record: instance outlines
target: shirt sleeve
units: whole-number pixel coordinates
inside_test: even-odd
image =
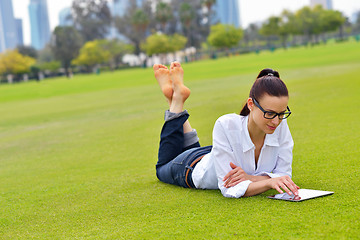
[[[276,164],[274,169],[272,173],[264,172],[259,175],[267,175],[272,178],[279,177],[287,175],[292,178],[292,160],[293,156],[292,153],[294,145],[294,143],[288,126],[286,120],[284,120],[280,130],[279,139],[279,143],[280,143],[278,155],[276,160]]]
[[[223,178],[228,172],[232,170],[230,166],[230,162],[237,163],[235,156],[227,135],[228,132],[225,130],[221,122],[222,121],[217,120],[214,127],[213,134],[213,146],[212,153],[214,161],[214,165],[217,178],[218,182],[218,187],[221,191],[221,192],[224,197],[235,198],[239,198],[243,196],[247,190],[248,187],[251,182],[250,180],[244,181],[232,187],[228,188],[224,187],[224,183]]]

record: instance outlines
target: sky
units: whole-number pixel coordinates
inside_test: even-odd
[[[306,5],[309,5],[310,0],[240,0],[240,15],[242,27],[245,28],[251,23],[265,21],[269,16],[278,15],[285,9],[292,11],[296,11]],[[30,0],[12,0],[13,2],[14,14],[16,18],[21,18],[23,21],[24,41],[25,45],[30,45],[30,29],[28,7]],[[63,8],[71,6],[72,0],[47,0],[49,17],[51,32],[58,25],[59,21],[58,14]],[[332,0],[334,10],[338,10],[344,13],[348,18],[355,12],[360,10],[360,0]]]

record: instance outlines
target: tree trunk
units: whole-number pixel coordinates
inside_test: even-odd
[[[343,25],[341,25],[339,29],[339,36],[340,40],[343,40],[344,38],[343,34],[344,36],[343,31]]]

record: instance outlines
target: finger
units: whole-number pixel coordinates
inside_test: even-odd
[[[242,176],[233,176],[232,178],[231,176],[230,182],[229,180],[228,185],[230,185],[239,180],[242,179]]]
[[[231,187],[235,186],[240,183],[246,180],[247,179],[241,178],[239,180],[235,181],[228,185]]]
[[[283,192],[280,188],[279,186],[275,186],[275,188],[281,195]]]
[[[281,185],[281,187],[288,195],[292,195],[292,193],[284,183]]]
[[[230,178],[226,180],[224,184],[224,186],[228,186],[231,179],[232,178]]]
[[[242,174],[238,175],[234,175],[236,174],[233,175],[227,180],[225,184],[228,186],[233,186],[237,184],[234,184],[235,182],[240,181],[240,182],[245,180],[245,179]]]
[[[230,186],[229,185],[233,180],[236,176],[232,175],[225,181],[224,185],[226,186]]]
[[[231,169],[232,167],[234,169],[238,167],[234,164],[234,163],[230,162]]]
[[[227,173],[223,179],[223,181],[224,181],[233,175],[235,172],[234,170],[231,170],[228,174]]]
[[[290,178],[289,180],[285,180],[284,182],[285,184],[291,191],[294,195],[298,195],[297,186]]]
[[[231,178],[227,180],[224,184],[225,187],[227,188],[231,187],[230,184],[230,182]]]

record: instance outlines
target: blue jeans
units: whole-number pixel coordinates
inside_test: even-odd
[[[180,116],[165,122],[162,129],[160,137],[160,144],[158,156],[158,161],[156,165],[156,174],[159,180],[163,182],[188,188],[196,188],[192,180],[192,171],[195,166],[190,166],[196,159],[210,152],[212,147],[213,146],[200,147],[199,141],[188,146],[184,145],[184,140],[183,125],[190,115],[186,112],[183,112]]]

